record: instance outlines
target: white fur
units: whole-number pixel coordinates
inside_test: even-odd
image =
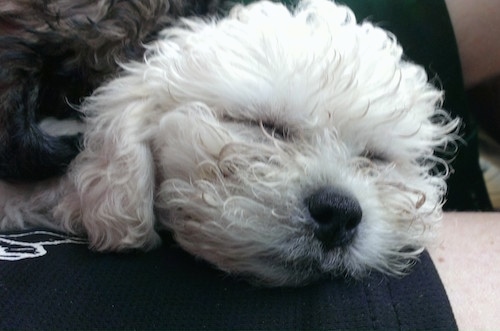
[[[157,41],[149,45],[144,62],[124,64],[125,74],[99,89],[82,107],[88,118],[84,150],[73,163],[68,177],[27,188],[3,184],[0,193],[9,196],[0,203],[0,228],[8,229],[42,225],[88,236],[92,248],[100,251],[153,248],[158,243],[157,229],[168,229],[183,248],[228,272],[246,276],[269,285],[300,284],[327,274],[347,274],[358,276],[370,269],[399,274],[421,250],[432,228],[440,219],[448,167],[433,152],[453,142],[457,122],[440,109],[442,93],[429,83],[424,69],[402,59],[402,50],[392,35],[369,23],[357,24],[353,13],[346,7],[324,0],[304,0],[291,12],[283,5],[264,1],[245,6],[236,6],[226,18],[209,22],[195,19],[185,20],[180,27],[165,30]],[[313,191],[325,186],[337,187],[351,194],[359,201],[363,214],[354,239],[347,247],[325,250],[313,233],[314,225],[304,201]],[[438,164],[442,171],[433,170]]]

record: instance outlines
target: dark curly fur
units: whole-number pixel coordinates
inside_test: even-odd
[[[143,44],[154,38],[159,30],[174,23],[181,16],[213,14],[218,5],[218,0],[11,0],[0,7],[0,180],[38,180],[61,174],[79,151],[81,136],[51,136],[39,127],[40,120],[47,117],[66,118],[79,116],[75,107],[98,86],[118,72],[120,61],[138,59],[143,55]]]

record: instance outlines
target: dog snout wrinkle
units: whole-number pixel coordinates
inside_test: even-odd
[[[306,199],[306,203],[310,214],[316,223],[315,235],[321,242],[325,248],[329,249],[346,245],[352,240],[356,232],[357,227],[361,221],[362,215],[362,210],[356,198],[345,192],[333,187],[326,187],[320,189]]]

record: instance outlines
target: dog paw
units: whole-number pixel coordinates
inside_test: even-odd
[[[104,231],[96,233],[96,229],[87,229],[88,233],[89,246],[93,250],[101,252],[114,252],[135,250],[148,251],[157,247],[162,243],[160,237],[153,229],[143,230],[139,228],[133,229],[109,229],[103,229]]]

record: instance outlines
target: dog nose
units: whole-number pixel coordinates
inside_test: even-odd
[[[356,198],[345,192],[333,187],[326,187],[320,189],[307,198],[306,203],[310,214],[316,223],[315,236],[321,241],[325,248],[329,249],[346,245],[352,240],[356,232],[357,227],[361,221],[362,215],[362,210]]]

